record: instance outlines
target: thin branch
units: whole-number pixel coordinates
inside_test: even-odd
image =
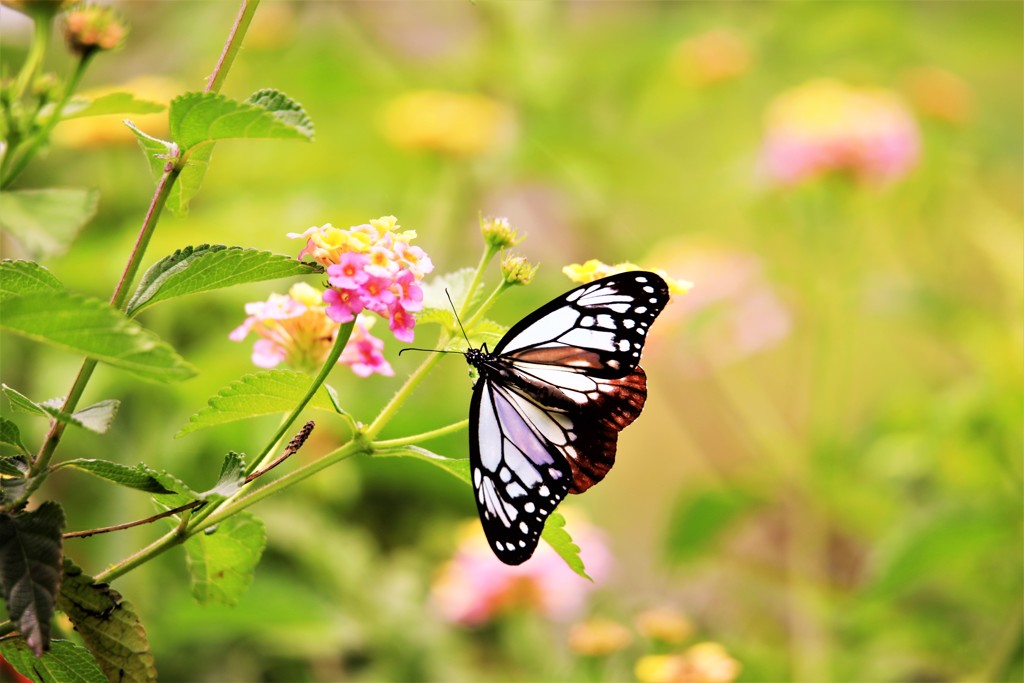
[[[63,539],[76,538],[81,538],[130,528],[150,523],[155,521],[202,505],[204,501],[195,500],[176,508],[158,514],[153,516],[131,522],[95,529],[64,533]]]

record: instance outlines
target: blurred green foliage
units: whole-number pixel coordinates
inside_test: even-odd
[[[976,3],[276,2],[265,0],[224,91],[240,99],[263,86],[276,86],[303,105],[317,126],[314,143],[220,143],[189,217],[165,216],[150,249],[150,263],[188,244],[219,243],[295,254],[300,246],[284,235],[328,222],[343,226],[394,213],[444,272],[475,264],[480,248],[477,213],[505,215],[529,239],[516,249],[541,266],[533,285],[507,294],[492,313],[506,325],[568,286],[560,267],[590,258],[633,261],[697,283],[726,293],[703,308],[676,302],[658,323],[644,359],[651,389],[644,417],[622,436],[616,470],[600,488],[567,503],[606,531],[617,568],[585,610],[629,623],[643,608],[672,605],[696,623],[696,639],[721,642],[742,666],[739,680],[867,681],[1022,680],[1022,659],[1022,257],[1022,5]],[[268,547],[251,588],[234,608],[194,605],[180,551],[159,559],[116,582],[146,625],[162,680],[584,680],[629,678],[635,657],[654,650],[643,640],[598,662],[572,654],[565,627],[526,610],[473,629],[445,623],[428,600],[434,575],[456,549],[458,525],[476,515],[468,489],[436,468],[404,458],[347,462],[253,509],[267,524]],[[172,470],[198,491],[212,484],[225,451],[255,449],[276,426],[270,417],[172,438],[209,396],[250,370],[249,349],[226,338],[244,316],[242,306],[286,287],[279,282],[170,302],[139,316],[202,371],[199,377],[173,388],[140,383],[115,369],[99,368],[84,401],[120,398],[123,405],[109,434],[69,433],[58,457],[101,457]],[[822,76],[898,91],[914,105],[922,139],[920,160],[906,178],[878,187],[835,176],[780,190],[757,175],[764,112],[780,91]],[[106,298],[116,282],[153,187],[135,143],[84,129],[28,168],[21,186],[96,186],[101,208],[69,253],[45,264],[71,289]],[[232,3],[119,3],[132,28],[125,50],[96,61],[87,88],[156,75],[171,82],[169,96],[202,88],[237,9]],[[411,151],[390,145],[381,124],[390,99],[422,88],[481,93],[503,104],[512,119],[499,145],[475,156]],[[64,471],[51,478],[45,495],[62,501],[73,529],[108,525],[152,514],[147,497]],[[465,365],[447,358],[384,434],[385,439],[426,431],[465,418],[470,393]],[[5,336],[0,363],[4,382],[39,401],[65,392],[80,360]],[[771,293],[788,323],[756,352],[721,354],[753,317],[726,283],[735,257],[756,264],[753,289]],[[750,59],[727,78],[705,83],[677,65],[680,43],[721,28],[739,37]],[[392,340],[386,350],[398,376],[359,379],[340,366],[330,380],[356,419],[370,419],[417,363]],[[91,573],[135,551],[158,532],[144,528],[66,544],[68,554]],[[935,94],[939,105],[966,98],[950,115],[914,89],[913,73],[924,66],[952,76],[959,90]],[[313,458],[335,446],[346,430],[323,420],[297,458]],[[7,12],[2,67],[12,72],[24,56]],[[468,449],[461,433],[426,445],[438,453],[461,458]],[[24,440],[39,443],[42,422],[21,427]],[[731,256],[700,272],[710,253]],[[55,70],[70,59],[53,49]]]

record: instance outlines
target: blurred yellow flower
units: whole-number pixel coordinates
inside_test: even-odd
[[[464,94],[435,90],[422,90],[404,94],[391,101],[383,111],[380,123],[383,134],[390,143],[401,149],[433,151],[454,156],[474,156],[493,150],[507,133],[510,127],[511,116],[507,107],[494,99],[478,94]]]
[[[635,665],[634,674],[640,683],[730,683],[735,680],[741,669],[739,662],[731,657],[721,644],[710,642],[696,644],[681,654],[663,655],[648,655],[640,658]]]
[[[705,86],[738,77],[748,71],[752,62],[752,55],[748,44],[744,37],[735,31],[719,28],[683,40],[677,44],[670,55],[669,68],[674,77],[686,85]]]
[[[973,115],[974,105],[972,92],[968,84],[960,77],[948,71],[935,67],[920,67],[911,70],[904,74],[904,89],[915,109],[923,115],[955,124],[962,124],[970,121]]]
[[[918,128],[914,118],[894,92],[875,88],[856,88],[833,79],[818,79],[789,90],[777,96],[766,112],[762,162],[765,171],[770,178],[782,184],[795,184],[831,171],[848,172],[861,179],[876,181],[890,181],[904,176],[917,162],[920,144]]]
[[[626,627],[610,619],[597,617],[572,625],[568,635],[568,645],[573,652],[580,655],[600,657],[605,656],[626,648],[632,641],[632,635]]]
[[[82,148],[115,144],[136,144],[136,137],[124,123],[126,117],[148,134],[164,138],[169,136],[166,111],[150,114],[132,115],[114,114],[73,119],[60,122],[53,132],[52,139],[55,145],[74,148]],[[157,77],[141,77],[122,84],[83,91],[79,95],[91,99],[117,92],[127,92],[139,99],[166,105],[184,90],[183,86],[173,81]]]
[[[674,610],[666,608],[655,608],[639,613],[635,620],[638,631],[645,637],[671,645],[679,645],[693,633],[694,629],[690,620],[680,613]]]
[[[596,259],[592,259],[582,264],[571,264],[563,268],[563,273],[573,281],[580,283],[586,283],[618,273],[645,270],[658,274],[668,285],[670,294],[685,294],[693,287],[693,283],[688,281],[669,277],[664,270],[644,268],[630,262],[624,262],[614,265],[608,265]]]

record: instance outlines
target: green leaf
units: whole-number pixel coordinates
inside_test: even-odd
[[[179,381],[193,376],[197,372],[169,346],[152,333],[133,322],[104,302],[72,293],[61,293],[58,297],[48,292],[5,297],[3,304],[3,315],[0,319],[0,327],[61,348],[72,351],[129,371],[143,378],[165,382]]]
[[[423,460],[443,469],[467,484],[471,484],[469,462],[467,458],[451,458],[440,455],[418,446],[405,446],[396,448],[386,449],[373,452],[374,457],[412,457]]]
[[[169,119],[172,139],[186,152],[201,144],[230,139],[275,138],[311,139],[313,133],[311,123],[299,105],[276,91],[264,90],[253,95],[250,101],[242,102],[218,94],[193,92],[177,97],[171,102]]]
[[[575,573],[589,580],[593,580],[586,574],[584,564],[579,555],[580,549],[572,540],[571,536],[564,528],[566,523],[564,517],[559,512],[553,512],[547,519],[541,536],[555,551]],[[468,458],[457,459],[446,457],[417,446],[403,446],[374,452],[374,457],[412,457],[426,461],[445,470],[465,483],[471,486],[471,476]]]
[[[296,130],[305,138],[312,139],[314,135],[314,124],[301,105],[279,91],[271,88],[266,88],[257,91],[247,98],[246,102],[260,107],[268,111],[280,121]]]
[[[3,259],[0,263],[0,298],[10,295],[18,295],[36,292],[61,292],[64,288],[60,281],[42,266],[30,261]]]
[[[35,510],[16,514],[0,513],[0,585],[10,618],[16,625],[33,652],[39,656],[49,648],[51,622],[53,617],[56,595],[62,570],[62,534],[65,520],[63,511],[58,504],[49,501],[43,503]]]
[[[179,250],[150,267],[143,276],[138,287],[127,308],[127,315],[133,316],[145,307],[170,298],[214,290],[239,284],[321,272],[322,268],[299,261],[293,257],[258,250],[204,244]]]
[[[96,459],[75,459],[62,462],[52,469],[67,467],[80,470],[122,486],[156,494],[168,494],[173,492],[161,484],[150,468],[142,463],[133,468],[119,463]]]
[[[579,555],[580,549],[573,541],[570,535],[565,529],[566,520],[559,512],[553,512],[547,519],[541,536],[555,551],[575,573],[582,577],[592,581],[591,577],[586,573],[584,564]]]
[[[71,641],[57,640],[51,641],[51,649],[38,658],[21,638],[10,637],[0,640],[0,655],[22,675],[37,683],[108,683],[108,679],[87,650]]]
[[[59,421],[89,430],[98,433],[106,433],[118,409],[120,402],[112,399],[105,400],[81,409],[72,414],[68,414],[60,409],[64,402],[64,398],[56,398],[40,403],[35,402],[5,384],[0,384],[0,390],[8,399],[16,410],[38,415],[51,417]]]
[[[213,488],[201,494],[202,499],[209,501],[217,501],[227,499],[239,491],[244,484],[246,479],[244,455],[231,451],[225,457],[218,480]]]
[[[82,227],[96,214],[99,197],[98,189],[49,188],[0,192],[0,228],[12,235],[33,258],[50,257],[61,254],[68,248]]]
[[[29,457],[25,455],[17,455],[13,456],[0,456],[0,503],[5,506],[14,507],[11,503],[17,503],[26,499],[42,480],[39,476],[29,478],[30,466]]]
[[[208,406],[191,416],[189,422],[177,433],[176,437],[201,429],[261,415],[289,412],[307,392],[312,380],[307,374],[286,370],[269,370],[245,376],[225,387],[208,400]],[[334,405],[327,389],[321,386],[307,407],[334,412]]]
[[[98,584],[69,560],[64,560],[64,577],[57,600],[58,608],[66,614],[98,663],[107,680],[128,683],[140,683],[156,681],[156,666],[144,628],[130,603],[123,600],[121,595],[106,584]]]
[[[21,440],[19,428],[15,423],[5,418],[0,417],[0,443],[10,445],[23,454],[28,455],[29,451]],[[4,472],[0,469],[0,474],[9,474],[8,472]]]
[[[136,98],[131,92],[116,92],[93,98],[75,97],[63,108],[61,116],[62,120],[114,114],[148,114],[160,112],[166,109],[165,105],[155,102]],[[41,115],[48,115],[45,108]]]
[[[212,154],[212,145],[195,150],[188,158],[176,181],[169,191],[165,207],[173,213],[183,216],[188,213],[188,204],[200,187]],[[155,179],[159,180],[163,175],[169,161],[179,153],[178,146],[172,142],[149,136],[129,121],[125,121],[135,135]]]
[[[713,489],[695,493],[687,492],[677,501],[670,516],[665,544],[665,559],[671,563],[690,561],[706,553],[731,528],[742,518],[758,506],[760,502],[755,498],[740,492]]]
[[[212,531],[198,534],[189,538],[184,544],[192,580],[192,594],[200,604],[219,603],[229,605],[236,604],[252,582],[254,572],[266,543],[266,533],[262,521],[247,512],[241,512],[229,518],[215,527]]]

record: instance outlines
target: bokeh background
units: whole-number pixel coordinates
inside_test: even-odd
[[[481,250],[478,215],[505,215],[528,239],[516,250],[541,266],[534,284],[505,295],[490,316],[507,325],[570,285],[560,268],[582,260],[632,261],[696,283],[660,317],[644,355],[650,390],[646,411],[621,437],[617,467],[599,487],[562,505],[596,582],[588,583],[540,554],[519,575],[476,553],[476,511],[468,488],[439,469],[403,459],[349,461],[253,509],[268,525],[269,544],[250,592],[236,607],[200,607],[191,600],[182,552],[173,552],[116,582],[145,623],[163,680],[728,681],[1009,681],[1022,679],[1022,197],[1022,5],[1008,2],[282,2],[264,1],[223,91],[237,98],[274,86],[302,103],[316,124],[316,141],[218,144],[205,185],[187,217],[165,216],[150,248],[151,262],[187,244],[220,243],[297,253],[286,234],[329,222],[342,227],[393,213],[443,273],[476,264]],[[179,387],[155,386],[100,366],[84,400],[122,399],[117,424],[106,437],[69,433],[60,456],[105,458],[169,469],[200,489],[213,481],[226,450],[255,451],[276,425],[273,417],[171,438],[216,390],[251,370],[250,347],[227,338],[244,317],[242,306],[288,286],[271,282],[163,304],[142,317],[202,371]],[[109,297],[154,185],[137,146],[119,123],[85,120],[60,124],[53,148],[20,179],[19,187],[96,186],[102,193],[100,212],[68,253],[43,261],[69,288]],[[234,2],[118,2],[132,30],[124,50],[99,56],[84,87],[126,89],[159,101],[203,87],[238,9]],[[470,383],[464,362],[447,357],[383,435],[394,438],[449,424],[467,415]],[[151,514],[146,496],[67,473],[51,479],[45,495],[64,501],[73,529],[107,525]],[[38,400],[64,393],[80,360],[4,337],[3,380]],[[397,376],[360,379],[340,365],[329,380],[353,415],[369,421],[418,361],[391,339],[386,351]],[[67,551],[90,573],[129,554],[159,532],[143,529],[68,543]],[[25,23],[3,11],[3,64],[10,74],[19,65],[29,38]],[[314,458],[339,444],[345,430],[320,413],[318,428],[298,458]],[[453,458],[468,454],[464,433],[423,445]],[[66,75],[70,60],[57,41],[47,64]],[[150,133],[162,134],[159,116],[132,118]]]

